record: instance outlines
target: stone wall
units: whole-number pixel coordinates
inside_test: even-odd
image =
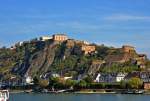
[[[134,47],[130,46],[124,45],[122,48],[124,52],[129,53],[130,53],[130,52],[135,50]]]

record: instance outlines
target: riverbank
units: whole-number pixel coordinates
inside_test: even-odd
[[[145,94],[150,95],[150,91],[148,90],[129,90],[115,89],[84,89],[73,91],[75,90],[63,90],[51,91],[47,90],[39,91],[34,91],[31,89],[27,90],[10,90],[10,93],[39,93],[43,94],[41,93],[54,94],[64,93],[79,94]]]
[[[9,90],[10,93],[32,93],[34,91],[31,89],[29,90]]]

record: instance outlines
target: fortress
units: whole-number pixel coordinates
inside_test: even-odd
[[[125,45],[123,46],[122,47],[123,51],[127,53],[129,53],[133,51],[135,51],[134,47],[126,45]]]
[[[54,34],[52,37],[52,38],[54,41],[58,41],[62,42],[68,40],[68,39],[67,35],[63,34]]]

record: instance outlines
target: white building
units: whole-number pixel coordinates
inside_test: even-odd
[[[22,46],[24,42],[21,41],[15,44],[16,48],[18,46]]]
[[[100,73],[96,76],[95,81],[95,82],[99,82],[112,83],[119,82],[123,80],[124,80],[124,79],[126,75],[127,74],[117,73]]]
[[[60,77],[60,75],[56,73],[52,73],[51,76],[55,78]]]
[[[124,79],[127,74],[119,73],[118,73],[116,77],[116,82],[120,82],[120,81],[124,80]]]
[[[9,48],[12,50],[17,48],[15,47],[18,47],[19,45],[19,47],[23,45],[23,44],[22,40],[21,42],[19,42]]]
[[[72,79],[72,76],[68,77],[64,77],[64,80]]]
[[[33,84],[33,80],[32,77],[28,76],[25,78],[25,83],[28,84]]]
[[[40,40],[43,41],[51,40],[53,38],[48,36],[47,36],[44,36],[40,37]]]
[[[98,75],[96,77],[95,82],[100,82],[100,78],[101,74],[99,72]]]

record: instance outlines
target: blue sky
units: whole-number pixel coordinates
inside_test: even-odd
[[[150,57],[150,26],[150,0],[0,0],[0,46],[9,46],[19,41],[26,40],[45,35],[51,35],[54,33],[66,33],[72,38],[85,40],[101,44],[105,44],[109,46],[121,47],[124,44],[134,45],[139,53],[146,53]]]

